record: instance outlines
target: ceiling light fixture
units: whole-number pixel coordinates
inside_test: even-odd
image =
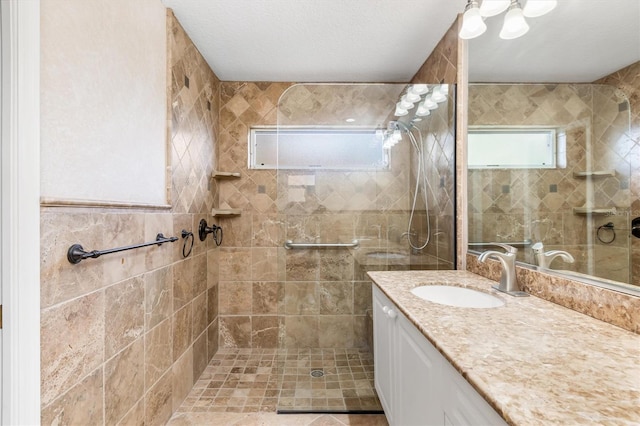
[[[482,17],[489,17],[497,15],[505,11],[510,5],[510,0],[483,0],[479,10]]]
[[[468,0],[463,16],[463,24],[459,34],[460,38],[465,39],[471,39],[480,36],[486,31],[487,27],[482,18],[477,0]]]
[[[541,16],[549,12],[554,9],[557,5],[557,0],[527,0],[523,10],[523,13],[525,17],[533,18]]]
[[[532,18],[539,17],[553,10],[557,5],[557,0],[527,0],[523,9],[519,0],[483,0],[479,6],[478,0],[467,0],[467,4],[463,16],[462,27],[458,36],[463,39],[471,39],[482,35],[486,30],[486,26],[483,20],[485,18],[498,15],[508,9],[504,19],[503,27],[500,33],[500,37],[507,40],[517,38],[527,33],[530,28],[524,17]]]
[[[503,39],[508,40],[517,38],[525,34],[529,31],[529,26],[524,17],[523,12],[518,0],[512,0],[511,4],[508,11],[505,16],[503,26],[499,36]]]

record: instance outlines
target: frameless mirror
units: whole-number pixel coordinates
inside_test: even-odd
[[[489,145],[476,145],[482,152],[468,169],[469,250],[482,251],[494,240],[519,246],[519,260],[574,278],[597,283],[620,291],[637,292],[640,287],[640,239],[632,236],[633,220],[640,215],[640,139],[640,77],[640,2],[629,0],[592,1],[565,0],[546,16],[528,19],[531,31],[516,40],[501,40],[498,35],[504,16],[487,18],[487,33],[469,42],[469,139],[493,140]],[[533,139],[523,140],[521,135],[532,130],[548,129],[547,141],[540,136],[537,150],[546,150],[540,160],[522,167],[504,167],[508,160],[490,153],[506,153],[491,144],[513,141],[523,147],[534,145]],[[512,164],[523,164],[518,158]]]

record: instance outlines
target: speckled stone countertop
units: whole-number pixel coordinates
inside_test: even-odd
[[[640,336],[609,324],[535,297],[511,297],[491,289],[495,282],[466,271],[386,271],[368,273],[374,282],[398,307],[407,317],[510,425],[560,424],[565,425],[592,424],[640,425]],[[445,284],[471,288],[490,293],[504,301],[505,306],[489,309],[460,308],[431,303],[413,295],[410,291],[415,286]]]

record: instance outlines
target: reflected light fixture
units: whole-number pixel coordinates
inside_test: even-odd
[[[486,31],[487,27],[482,18],[477,0],[468,0],[463,16],[463,23],[459,35],[463,39],[471,39],[480,36]]]
[[[462,27],[458,36],[463,39],[469,39],[477,37],[483,34],[486,30],[486,26],[483,19],[488,17],[495,16],[507,10],[504,19],[503,26],[500,33],[500,37],[507,40],[517,38],[527,33],[530,28],[524,17],[533,18],[541,16],[553,10],[557,5],[557,0],[526,0],[524,10],[521,6],[522,0],[481,0],[480,6],[478,0],[467,0],[467,4],[463,16]]]

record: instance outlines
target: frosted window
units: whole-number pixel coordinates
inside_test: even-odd
[[[376,134],[376,129],[354,129],[290,128],[283,129],[269,128],[252,128],[250,138],[250,167],[257,169],[332,169],[336,170],[373,169],[388,169],[388,154],[383,151],[382,138]]]
[[[493,168],[556,168],[556,130],[547,128],[493,128],[470,128],[468,132],[468,167],[472,169]]]

